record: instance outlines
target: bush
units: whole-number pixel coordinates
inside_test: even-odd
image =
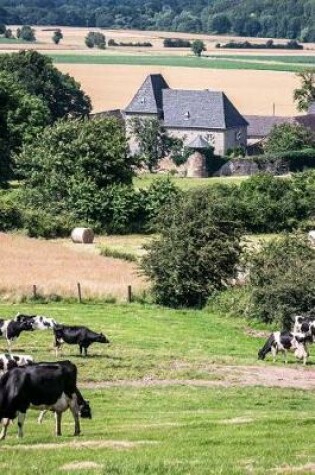
[[[276,322],[286,329],[290,329],[292,325],[292,319],[294,315],[310,311],[315,307],[315,252],[310,246],[305,236],[299,235],[287,235],[275,239],[261,246],[259,252],[253,252],[248,259],[250,274],[251,298],[251,316],[267,323]]]
[[[0,231],[4,231],[4,232],[12,230],[22,228],[22,215],[16,204],[9,199],[4,196],[0,196]]]
[[[297,124],[283,123],[285,124],[275,125],[272,129],[266,142],[265,147],[266,152],[273,153],[289,152],[294,151],[302,150],[308,148],[315,148],[315,136],[314,132],[310,129],[301,125]]]
[[[191,46],[191,42],[188,40],[183,39],[179,38],[165,38],[163,42],[163,46],[165,47],[184,48],[190,48]]]
[[[240,255],[240,228],[236,222],[230,220],[230,209],[223,201],[219,202],[209,199],[208,193],[197,191],[180,197],[177,201],[168,206],[163,214],[163,219],[160,223],[160,237],[147,246],[148,253],[142,260],[141,266],[146,276],[152,280],[152,286],[153,294],[157,303],[173,307],[199,307],[204,305],[209,297],[215,292],[223,289],[228,278],[233,277],[234,271]]]
[[[63,214],[56,216],[50,214],[50,213],[40,210],[30,210],[25,212],[24,219],[24,227],[26,231],[28,236],[33,237],[42,237],[47,239],[51,238],[64,237],[70,236],[71,231],[75,224],[73,217],[65,214]]]

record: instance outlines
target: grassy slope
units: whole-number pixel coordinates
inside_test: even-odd
[[[65,466],[61,473],[134,474],[242,474],[247,473],[264,474],[267,469],[285,465],[301,466],[313,460],[314,445],[309,436],[309,432],[314,423],[313,412],[315,394],[309,391],[262,388],[239,388],[235,387],[209,388],[186,386],[146,386],[136,387],[128,385],[83,391],[85,397],[90,399],[94,417],[93,421],[82,421],[83,435],[74,447],[72,437],[73,425],[69,413],[64,417],[63,436],[57,440],[53,435],[53,418],[49,413],[41,427],[36,422],[37,412],[29,411],[25,428],[25,438],[20,444],[15,437],[16,424],[10,427],[8,439],[0,444],[0,466],[11,474],[56,473]],[[172,311],[153,306],[123,305],[10,305],[0,304],[0,316],[13,316],[17,310],[51,315],[67,323],[83,323],[99,330],[104,329],[113,342],[110,347],[95,345],[88,359],[76,358],[77,348],[67,347],[65,355],[78,364],[80,386],[87,380],[110,380],[144,378],[212,378],[211,363],[256,364],[256,351],[260,341],[244,334],[245,321],[232,320],[204,311]],[[55,359],[51,350],[52,335],[48,331],[22,335],[15,347],[33,354],[38,359]],[[67,463],[94,462],[94,469],[88,472],[76,465],[67,468]]]
[[[106,54],[49,54],[57,65],[59,63],[86,64],[137,65],[168,66],[183,67],[232,70],[236,69],[247,70],[263,70],[280,71],[297,72],[306,69],[304,65],[289,64],[281,63],[276,64],[250,61],[231,60],[217,57],[213,58],[200,58],[194,57],[141,55],[142,54],[125,56],[120,54],[114,55],[110,55]]]

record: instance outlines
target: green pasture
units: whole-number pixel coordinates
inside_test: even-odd
[[[264,70],[279,71],[298,72],[305,69],[305,65],[265,62],[240,60],[236,59],[232,60],[224,57],[201,57],[201,58],[190,56],[175,56],[141,55],[137,55],[107,54],[106,52],[103,54],[48,54],[56,64],[70,63],[75,64],[90,64],[113,65],[128,65],[135,66],[139,65],[180,67],[235,70],[233,69],[252,70]]]
[[[218,177],[198,178],[177,177],[170,174],[168,176],[174,184],[184,191],[191,189],[195,189],[207,186],[218,184],[239,184],[248,178],[247,176]],[[155,180],[160,180],[164,178],[159,174],[143,174],[135,177],[133,181],[135,187],[139,189],[145,189],[149,187]]]
[[[20,441],[16,438],[17,424],[10,425],[6,441],[0,442],[0,466],[4,473],[29,475],[58,473],[128,475],[132,474],[147,475],[212,474],[216,475],[282,473],[277,471],[289,466],[295,468],[298,473],[309,473],[306,468],[315,461],[312,428],[315,422],[314,414],[315,392],[296,389],[265,388],[256,386],[246,387],[225,381],[224,368],[228,366],[236,371],[241,365],[256,366],[257,350],[265,339],[248,335],[248,321],[220,315],[213,311],[171,310],[155,306],[135,304],[116,305],[106,304],[52,304],[42,305],[0,303],[0,317],[13,317],[18,311],[53,316],[60,322],[71,324],[83,324],[108,335],[112,343],[108,346],[96,344],[91,347],[89,358],[79,357],[77,346],[66,346],[62,355],[77,364],[79,373],[79,386],[85,398],[90,400],[94,420],[81,420],[82,434],[79,438],[72,437],[73,422],[69,413],[63,416],[63,436],[57,439],[54,435],[54,420],[52,414],[47,414],[42,425],[37,425],[38,412],[30,410],[27,415],[24,440]],[[14,351],[32,354],[36,360],[55,360],[51,331],[23,333],[14,345]],[[291,356],[289,366],[300,367]],[[263,366],[272,365],[270,361],[259,363]],[[219,366],[223,370],[219,377],[216,370]],[[6,349],[3,339],[1,351]],[[208,386],[197,385],[203,383],[208,382]],[[276,365],[284,367],[280,361]]]
[[[235,60],[236,59],[248,61],[247,60],[263,62],[270,62],[292,64],[302,64],[306,67],[310,67],[315,66],[315,55],[283,55],[284,56],[276,55],[260,55],[252,54],[254,55],[246,54],[240,54],[234,55],[230,54],[224,55],[210,55],[207,57],[218,59],[218,58]]]
[[[61,357],[70,359],[80,366],[80,380],[93,382],[141,379],[145,378],[164,379],[213,379],[218,377],[212,370],[211,364],[255,364],[257,351],[261,341],[246,335],[245,330],[248,326],[245,320],[223,317],[209,311],[183,310],[172,310],[157,306],[134,304],[117,305],[113,304],[70,304],[40,305],[14,304],[10,305],[1,303],[0,308],[0,318],[11,318],[18,312],[29,314],[33,313],[51,316],[61,323],[73,325],[85,325],[97,331],[102,331],[110,338],[111,345],[94,344],[89,351],[90,357],[85,359],[78,356],[78,346],[65,346]],[[34,356],[35,360],[55,360],[55,351],[53,347],[53,336],[51,331],[37,331],[28,333],[24,332],[13,346],[13,350],[17,353],[24,351]],[[4,352],[6,348],[3,340],[0,340]]]
[[[7,439],[0,443],[0,463],[4,473],[29,475],[49,473],[129,475],[133,474],[176,475],[209,475],[293,473],[308,474],[307,466],[314,461],[314,443],[313,434],[315,397],[313,392],[253,387],[249,388],[200,388],[179,386],[136,388],[129,386],[108,388],[104,390],[84,391],[84,396],[89,398],[93,408],[93,420],[81,420],[82,436],[76,439],[72,437],[73,423],[69,414],[64,415],[63,436],[57,439],[53,436],[54,420],[48,413],[41,426],[36,423],[37,412],[29,411],[25,425],[25,437],[21,443],[16,438],[16,424],[10,427]],[[297,469],[285,472],[280,470],[289,466]]]

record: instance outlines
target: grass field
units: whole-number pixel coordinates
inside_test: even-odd
[[[222,177],[200,178],[195,178],[175,177],[170,175],[170,178],[173,183],[181,189],[185,191],[191,189],[197,189],[197,188],[209,186],[217,184],[239,184],[248,177]],[[141,189],[145,189],[149,187],[154,181],[162,179],[161,175],[153,174],[146,174],[135,177],[133,181],[136,188]]]
[[[247,54],[248,55],[238,54],[237,56],[228,54],[226,56],[225,54],[220,56],[212,55],[210,56],[215,58],[230,59],[248,60],[255,61],[272,62],[292,64],[303,64],[303,67],[315,67],[315,56],[309,56],[305,55],[301,56],[293,56],[283,55],[285,56],[277,55],[267,55],[261,56],[263,55]]]
[[[50,315],[63,322],[88,325],[97,330],[104,330],[112,342],[110,346],[95,345],[90,348],[91,357],[77,358],[77,348],[67,346],[63,356],[75,362],[79,369],[79,387],[92,406],[93,420],[81,420],[83,436],[72,439],[73,423],[69,414],[64,415],[63,436],[57,440],[53,434],[53,416],[48,413],[41,426],[36,423],[37,412],[29,411],[25,426],[25,437],[21,442],[16,439],[16,424],[10,427],[7,439],[0,444],[0,467],[9,474],[58,473],[129,475],[134,474],[190,474],[233,474],[312,473],[315,467],[314,444],[310,435],[314,422],[314,391],[300,389],[297,374],[310,383],[313,367],[303,368],[291,359],[286,369],[280,362],[274,366],[269,362],[257,365],[255,353],[263,340],[250,335],[245,320],[229,319],[207,311],[173,311],[154,306],[126,305],[14,305],[0,304],[0,316],[13,316],[17,311],[34,312]],[[53,335],[49,331],[23,334],[15,345],[16,350],[33,354],[36,359],[54,360],[51,345]],[[278,370],[278,385],[285,380],[295,389],[260,386],[255,377],[262,369],[271,375]],[[295,374],[295,381],[289,382],[290,372]],[[248,379],[250,375],[255,376],[250,384]]]
[[[126,55],[118,54],[114,55],[104,54],[50,54],[48,55],[51,56],[56,64],[88,64],[115,65],[164,66],[192,68],[220,69],[255,70],[282,71],[297,72],[305,69],[304,65],[285,63],[278,63],[238,60],[238,58],[230,59],[226,59],[223,57],[203,57],[199,58],[187,56],[173,56],[135,55]]]

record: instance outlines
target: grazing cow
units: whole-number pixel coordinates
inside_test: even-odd
[[[9,351],[11,352],[11,345],[14,339],[15,339],[19,336],[22,331],[32,331],[33,329],[32,323],[26,321],[24,322],[18,322],[14,320],[6,320],[0,319],[0,337],[6,338],[8,346]]]
[[[56,355],[58,355],[58,350],[62,345],[63,343],[74,344],[79,345],[80,355],[85,354],[83,355],[87,356],[87,350],[90,345],[95,342],[102,343],[110,343],[107,337],[102,333],[97,333],[83,326],[71,326],[59,325],[54,328],[55,340]]]
[[[33,329],[36,330],[42,330],[53,329],[57,324],[56,320],[52,318],[44,316],[32,315],[27,315],[18,313],[15,318],[15,321],[20,322],[28,322],[32,323]]]
[[[5,439],[9,422],[18,416],[18,433],[19,437],[23,437],[23,427],[27,410],[31,408],[39,410],[51,410],[55,412],[56,416],[56,435],[61,435],[61,423],[62,413],[69,409],[71,410],[75,423],[75,428],[74,435],[80,435],[80,425],[79,416],[87,418],[91,418],[91,411],[88,401],[85,401],[77,387],[77,369],[75,365],[69,361],[62,361],[54,363],[35,363],[34,365],[21,368],[14,368],[3,375],[0,379],[0,420],[2,420],[3,428],[0,436],[0,440]]]
[[[0,373],[3,372],[3,373],[15,367],[22,367],[27,366],[33,364],[33,357],[29,355],[19,354],[12,354],[6,353],[4,354],[0,354]]]
[[[267,354],[271,351],[273,358],[274,362],[278,353],[283,351],[285,362],[287,362],[287,351],[293,351],[297,359],[303,359],[303,364],[306,364],[307,358],[308,357],[307,344],[310,340],[309,336],[302,333],[295,334],[287,331],[280,332],[276,331],[271,334],[267,340],[264,346],[259,350],[258,355],[258,359],[264,360]]]

